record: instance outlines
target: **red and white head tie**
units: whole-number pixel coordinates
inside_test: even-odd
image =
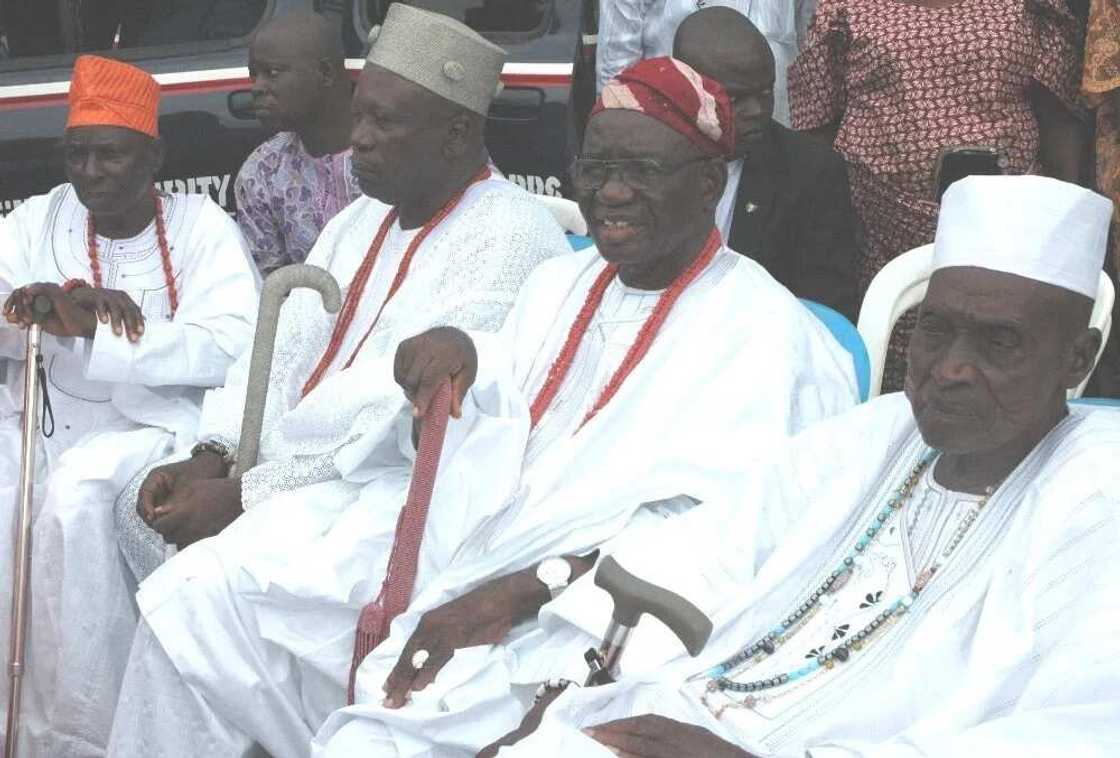
[[[683,135],[708,154],[729,158],[734,154],[735,142],[734,120],[730,100],[721,84],[701,74],[683,62],[666,56],[643,60],[628,68],[606,83],[591,115],[607,109],[621,109],[637,111],[656,119]]]

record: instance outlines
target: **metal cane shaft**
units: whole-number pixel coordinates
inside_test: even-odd
[[[39,428],[39,389],[36,370],[40,354],[41,340],[41,326],[33,324],[28,328],[25,370],[21,462],[13,578],[9,660],[9,700],[4,758],[15,758],[17,754],[24,661],[26,622],[29,590],[31,534],[37,439]]]
[[[612,618],[600,648],[604,667],[611,677],[615,679],[619,674],[619,667],[621,656],[629,640],[633,627],[619,623],[616,619]]]

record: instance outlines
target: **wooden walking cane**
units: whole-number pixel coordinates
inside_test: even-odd
[[[21,474],[19,486],[17,519],[15,536],[9,659],[9,698],[6,726],[4,758],[16,758],[20,725],[21,693],[24,664],[26,622],[30,577],[30,550],[36,453],[40,424],[39,411],[40,401],[38,380],[42,363],[41,346],[42,323],[50,314],[53,308],[51,300],[44,295],[37,295],[32,302],[32,324],[28,327],[25,358],[24,396],[22,424]]]
[[[313,289],[321,295],[325,311],[336,314],[341,306],[341,294],[337,282],[330,273],[319,267],[303,264],[296,264],[280,268],[268,276],[263,285],[251,358],[249,377],[236,465],[229,476],[240,475],[257,464],[280,309],[293,289],[300,288]]]

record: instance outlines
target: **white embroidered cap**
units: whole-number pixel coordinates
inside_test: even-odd
[[[1106,248],[1113,203],[1097,193],[1073,184],[1040,176],[970,176],[953,183],[944,194],[941,204],[933,254],[933,270],[957,266],[971,266],[1013,274],[1062,287],[1095,300]]]
[[[421,9],[398,2],[390,6],[383,24],[370,34],[371,48],[366,61],[386,69],[450,101],[482,115],[486,115],[491,101],[500,89],[499,78],[506,55],[503,49],[488,41],[465,25],[445,15]]]

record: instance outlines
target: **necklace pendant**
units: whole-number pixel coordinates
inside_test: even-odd
[[[725,700],[721,703],[716,703],[712,701],[711,693],[706,693],[702,698],[703,704],[716,720],[720,720],[728,708],[733,707],[741,707],[744,705],[749,708],[753,707],[754,703],[754,696],[748,696],[746,700],[740,703],[724,696]],[[746,705],[746,701],[750,701],[750,705]]]

